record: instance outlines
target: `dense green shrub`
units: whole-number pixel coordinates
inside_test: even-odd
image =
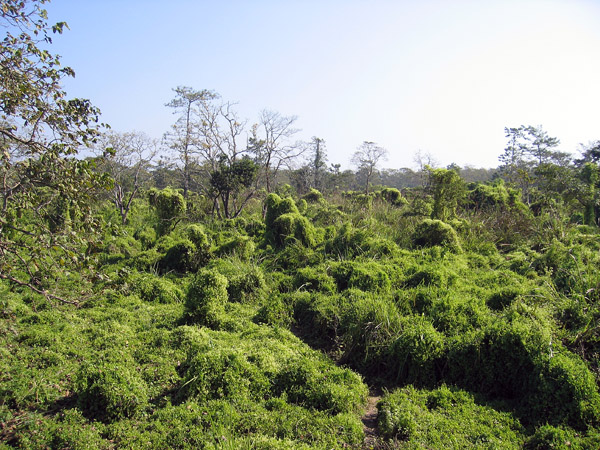
[[[228,300],[228,291],[227,293],[228,282],[227,278],[215,271],[206,269],[201,269],[194,277],[189,287],[185,302],[185,306],[187,317],[194,322],[211,327],[219,327],[225,311],[224,307]]]
[[[276,245],[282,246],[294,240],[308,247],[313,247],[316,243],[316,236],[314,228],[307,218],[297,213],[286,213],[276,218],[273,224],[272,232],[274,237],[274,241]]]
[[[434,386],[441,377],[441,368],[445,361],[446,344],[444,336],[436,330],[430,322],[424,317],[412,316],[404,320],[401,332],[394,342],[389,346],[389,374],[395,374],[396,381],[400,384],[412,384],[422,386]]]
[[[176,243],[168,249],[165,255],[159,260],[159,269],[164,272],[174,271],[180,273],[184,273],[195,270],[198,266],[198,263],[196,259],[196,246],[189,240],[185,239]]]
[[[256,266],[251,266],[230,277],[227,289],[230,301],[245,303],[253,303],[260,299],[265,294],[267,287],[265,279],[262,270]]]
[[[368,193],[353,191],[342,192],[342,197],[346,200],[348,205],[351,210],[369,210],[372,208],[374,199],[376,194],[374,193]]]
[[[137,372],[130,365],[124,362],[109,362],[87,363],[81,366],[75,381],[75,389],[78,405],[86,415],[102,420],[113,421],[133,417],[141,413],[147,405],[149,399],[146,385]]]
[[[333,237],[328,239],[325,243],[325,252],[337,258],[352,259],[361,256],[376,258],[389,256],[393,256],[398,252],[398,248],[395,243],[385,239],[374,237],[372,231],[365,229],[359,229],[355,228],[349,223],[345,223],[337,232]]]
[[[169,232],[175,225],[182,215],[186,210],[186,202],[182,194],[170,188],[160,190],[153,188],[148,191],[148,198],[150,205],[154,207],[157,215],[158,220],[157,233],[163,235]]]
[[[145,301],[162,303],[166,304],[173,303],[180,303],[183,299],[183,291],[171,281],[164,277],[159,277],[149,274],[136,274],[130,277],[131,288],[135,292]]]
[[[159,269],[160,262],[164,255],[155,248],[150,248],[139,253],[134,257],[129,260],[129,264],[130,264],[132,268],[142,271],[154,271]]]
[[[564,427],[545,424],[536,429],[534,434],[527,439],[523,448],[530,450],[544,450],[551,449],[574,450],[582,450],[599,448],[600,442],[600,435],[596,435],[592,434],[588,436],[583,436],[573,430]]]
[[[420,266],[420,270],[416,267],[406,271],[406,277],[402,284],[406,288],[416,288],[421,286],[432,287],[447,287],[449,282],[448,271],[443,268],[429,265],[427,266],[424,265]]]
[[[128,235],[124,235],[111,239],[106,245],[104,251],[109,254],[121,254],[128,258],[137,255],[141,250],[141,244],[133,237]]]
[[[434,390],[418,390],[410,386],[385,395],[378,405],[378,424],[381,434],[388,439],[394,438],[400,441],[400,448],[423,448],[446,449],[487,448],[520,449],[523,443],[523,431],[520,425],[509,413],[496,411],[489,406],[478,404],[470,393],[443,386]]]
[[[562,424],[567,424],[579,430],[585,430],[590,426],[597,426],[600,422],[600,396],[595,378],[583,361],[574,355],[560,352],[554,355],[543,365],[538,384],[530,392],[530,396],[527,407],[528,412],[532,415],[531,419],[537,422],[547,422],[555,425]]]
[[[366,292],[386,292],[390,290],[391,284],[390,279],[383,265],[373,262],[360,263],[351,261],[344,261],[333,266],[331,272],[339,290],[342,291],[351,288],[361,289]]]
[[[266,207],[265,220],[266,232],[268,233],[274,222],[280,215],[291,213],[299,213],[299,212],[292,198],[288,197],[283,199],[278,195],[274,193],[270,193],[266,199]]]
[[[283,296],[279,294],[274,294],[267,297],[253,318],[253,322],[260,324],[267,324],[277,326],[289,327],[292,322],[294,303],[284,301]]]
[[[327,274],[325,268],[319,267],[314,268],[312,267],[305,267],[297,270],[295,274],[293,283],[295,289],[328,293],[333,293],[337,289],[333,278]]]
[[[303,199],[310,203],[317,203],[323,201],[323,195],[320,191],[316,190],[318,189],[310,188],[309,192],[305,194],[302,198]]]
[[[273,389],[276,395],[285,394],[288,402],[309,408],[327,412],[331,414],[336,414],[344,412],[358,412],[365,402],[367,394],[366,386],[362,382],[360,376],[349,370],[342,370],[321,362],[301,360],[292,360],[275,376]]]
[[[476,209],[499,208],[507,208],[509,203],[509,194],[502,179],[498,179],[493,185],[489,185],[478,183],[467,194],[468,201],[467,203],[470,208]]]
[[[440,220],[426,219],[416,227],[413,237],[413,244],[417,247],[422,247],[441,246],[446,247],[454,251],[459,251],[461,248],[458,237],[455,230],[449,225]]]
[[[256,247],[253,241],[250,237],[238,235],[226,242],[219,247],[216,252],[218,256],[235,256],[242,260],[247,261],[254,256]]]
[[[211,249],[211,243],[204,229],[200,225],[194,224],[190,224],[185,228],[184,233],[194,245],[196,250],[193,256],[193,261],[195,266],[200,267],[206,265],[212,256]]]
[[[224,398],[232,400],[236,399],[249,398],[256,400],[261,399],[267,395],[270,385],[267,375],[255,364],[248,360],[244,352],[237,349],[225,348],[218,346],[198,353],[192,357],[188,364],[184,382],[178,394],[181,398],[193,398],[199,401]]]
[[[141,244],[143,250],[147,250],[153,246],[157,238],[157,234],[155,229],[147,226],[138,230],[134,234],[134,238],[138,240]]]
[[[448,367],[448,380],[458,384],[464,388],[496,398],[521,399],[528,393],[533,392],[538,381],[540,359],[550,340],[550,336],[546,334],[548,330],[536,328],[534,322],[520,321],[511,324],[499,321],[482,330],[457,337],[449,342]]]
[[[308,220],[308,219],[300,214],[292,198],[281,199],[278,195],[273,193],[268,196],[266,201],[267,209],[265,217],[265,222],[266,228],[265,235],[265,239],[267,243],[280,247],[293,242],[298,242],[305,246],[312,247],[316,244],[317,238],[314,227]]]
[[[393,206],[404,206],[409,202],[403,197],[402,197],[401,193],[398,189],[394,188],[385,188],[376,193],[377,196]]]

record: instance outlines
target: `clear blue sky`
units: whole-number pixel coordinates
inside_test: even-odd
[[[47,7],[50,22],[66,21],[71,29],[54,39],[53,51],[63,56],[63,63],[74,68],[77,76],[65,84],[68,95],[88,98],[103,111],[103,120],[119,131],[142,131],[159,139],[175,119],[165,104],[173,97],[172,88],[182,85],[217,91],[226,100],[237,102],[240,115],[253,124],[263,108],[274,110],[284,115],[297,115],[301,138],[320,137],[326,139],[329,161],[350,168],[350,156],[363,140],[375,141],[390,152],[384,168],[414,167],[415,151],[430,152],[442,166],[455,162],[462,166],[495,167],[506,144],[503,127],[541,124],[550,135],[561,139],[561,151],[577,152],[578,144],[600,139],[600,2],[592,0],[243,0],[53,0]]]

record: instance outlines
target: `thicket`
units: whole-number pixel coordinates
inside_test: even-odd
[[[9,447],[252,448],[360,448],[364,436],[360,420],[369,385],[385,386],[386,392],[378,407],[379,436],[399,448],[596,448],[600,440],[600,372],[599,291],[600,235],[595,227],[572,224],[568,215],[551,218],[548,213],[533,214],[524,204],[512,203],[502,182],[491,186],[472,186],[455,218],[445,221],[412,215],[410,202],[397,201],[395,194],[372,194],[381,200],[357,208],[356,199],[346,194],[338,205],[314,192],[300,209],[293,197],[267,196],[264,222],[259,202],[238,219],[190,223],[184,217],[165,228],[151,226],[163,223],[165,215],[140,198],[127,224],[107,229],[104,245],[97,250],[99,270],[91,295],[77,301],[83,306],[52,306],[41,294],[2,283],[0,410],[3,443]],[[495,217],[499,210],[527,219],[520,238],[506,242],[505,230],[481,220]],[[348,217],[343,223],[323,221],[328,211],[338,211]],[[547,234],[550,223],[557,231]]]

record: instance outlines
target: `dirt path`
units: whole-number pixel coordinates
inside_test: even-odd
[[[381,441],[378,434],[377,425],[377,408],[376,406],[381,397],[382,393],[379,389],[371,388],[369,395],[366,410],[362,418],[362,420],[364,427],[365,439],[363,448],[368,449],[375,449],[380,448]]]

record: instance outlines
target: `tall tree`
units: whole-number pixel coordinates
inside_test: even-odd
[[[363,171],[365,175],[365,193],[368,193],[371,181],[374,174],[375,173],[380,162],[387,159],[387,150],[370,141],[364,141],[353,155],[351,161],[358,171]]]
[[[60,57],[47,50],[53,33],[61,33],[67,24],[62,22],[49,26],[43,0],[2,0],[0,7],[0,22],[6,33],[0,45],[0,194],[2,201],[0,212],[0,277],[43,294],[51,301],[55,299],[67,301],[49,290],[69,267],[83,274],[89,265],[82,251],[97,227],[92,216],[93,198],[99,188],[107,186],[108,179],[94,172],[91,161],[76,158],[79,149],[94,142],[99,133],[99,110],[83,99],[68,99],[62,86],[64,78],[74,76],[73,69],[61,65]]]
[[[296,159],[304,153],[306,146],[292,140],[293,136],[301,130],[293,128],[298,116],[284,116],[277,112],[267,110],[263,110],[260,115],[259,122],[253,129],[253,133],[250,142],[250,146],[255,155],[256,159],[262,167],[262,174],[267,192],[272,192],[274,186],[274,182],[281,168],[291,168]]]
[[[165,134],[165,140],[168,146],[177,152],[180,162],[180,168],[182,175],[184,194],[185,198],[188,194],[192,177],[192,169],[197,162],[199,152],[202,147],[198,127],[202,124],[200,114],[201,107],[210,101],[218,97],[216,93],[208,90],[197,91],[190,87],[184,86],[180,86],[172,90],[177,94],[166,106],[174,109],[173,113],[179,116],[169,132]]]
[[[505,128],[505,132],[508,139],[508,144],[504,152],[499,158],[501,162],[499,169],[500,173],[510,182],[516,185],[521,189],[524,201],[529,204],[531,200],[531,192],[545,175],[553,173],[551,165],[563,166],[569,161],[566,153],[555,150],[560,142],[557,138],[551,137],[540,126],[536,127],[522,125],[516,128]]]
[[[311,169],[313,177],[312,183],[314,188],[320,190],[323,188],[323,178],[326,172],[327,166],[327,158],[325,140],[317,137],[312,137],[311,142],[312,155],[311,160]]]

